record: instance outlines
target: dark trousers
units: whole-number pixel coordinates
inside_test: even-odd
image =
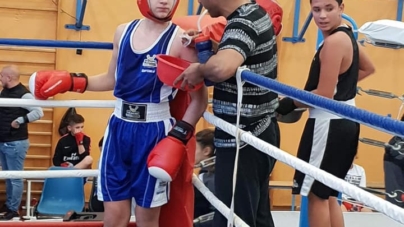
[[[404,208],[404,203],[401,196],[403,191],[404,191],[404,167],[400,166],[397,164],[393,162],[388,161],[384,161],[384,167],[385,189],[386,193],[393,194],[397,193],[397,196],[393,198],[386,196],[386,200],[402,208]]]
[[[234,201],[234,211],[236,215],[242,219],[245,223],[251,227],[273,227],[274,225],[270,209],[269,192],[268,188],[270,175],[275,163],[274,159],[251,146],[247,145],[239,151],[238,168],[235,194]],[[216,196],[229,208],[231,204],[233,175],[236,148],[216,148],[215,187]],[[280,145],[279,126],[274,118],[272,124],[258,137],[263,140],[277,147]],[[214,218],[214,227],[227,227],[227,218],[223,216],[220,212],[216,211]]]

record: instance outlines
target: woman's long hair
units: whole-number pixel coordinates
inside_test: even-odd
[[[211,152],[209,155],[209,157],[211,157],[215,156],[214,137],[214,130],[209,128],[208,129],[204,129],[200,131],[196,134],[196,141],[200,146],[203,150],[204,149],[207,147],[209,147],[211,151]],[[215,165],[211,165],[213,166],[210,166],[206,169],[210,172],[213,173],[215,169]]]

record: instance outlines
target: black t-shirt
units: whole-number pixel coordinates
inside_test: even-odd
[[[248,3],[241,6],[228,17],[227,22],[218,50],[232,49],[237,51],[242,54],[245,60],[242,66],[246,66],[250,71],[268,78],[277,79],[277,52],[276,37],[270,17],[264,9],[255,3]],[[240,121],[240,128],[251,132],[254,136],[258,136],[271,124],[271,118],[275,116],[275,110],[278,105],[278,95],[268,90],[246,82],[243,86],[243,96]],[[233,77],[223,82],[215,84],[213,98],[213,113],[218,117],[230,123],[235,124],[237,115],[237,87],[236,78]],[[235,138],[217,128],[215,135],[215,146],[219,148],[222,147],[236,147]]]
[[[69,162],[75,165],[82,161],[84,158],[90,154],[90,146],[91,142],[90,137],[84,135],[83,141],[83,145],[86,151],[81,154],[79,154],[78,146],[75,138],[70,132],[62,137],[61,137],[56,147],[53,159],[53,165],[55,166],[59,166],[63,163],[65,162]]]

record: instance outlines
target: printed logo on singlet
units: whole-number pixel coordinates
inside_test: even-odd
[[[144,60],[142,66],[142,73],[155,73],[156,71],[157,64],[156,55],[151,56],[148,54]]]

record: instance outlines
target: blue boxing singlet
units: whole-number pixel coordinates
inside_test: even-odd
[[[171,23],[155,42],[155,43],[145,50],[140,51],[134,50],[132,42],[134,33],[142,21],[143,20],[135,20],[126,26],[119,43],[119,52],[118,56],[115,76],[116,82],[114,90],[114,96],[117,98],[127,102],[136,103],[156,103],[167,102],[173,99],[173,93],[177,90],[162,83],[157,76],[157,64],[156,55],[161,54],[169,54],[170,48],[179,27]]]

